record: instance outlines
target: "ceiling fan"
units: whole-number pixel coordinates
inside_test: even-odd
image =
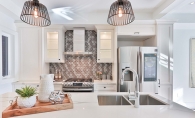
[[[63,17],[68,20],[73,20],[73,18],[69,17],[68,14],[74,14],[74,13],[71,9],[71,7],[60,7],[62,8],[58,8],[52,9],[53,12]]]
[[[56,8],[52,9],[53,12],[57,14],[66,19],[72,21],[70,20],[75,20],[71,17],[69,17],[73,15],[81,18],[87,21],[88,20],[82,17],[82,16],[77,13],[73,12],[76,11],[71,7],[63,7],[59,8]]]

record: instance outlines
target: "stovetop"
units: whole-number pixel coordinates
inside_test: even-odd
[[[93,79],[89,78],[72,78],[65,80],[65,82],[93,82]]]

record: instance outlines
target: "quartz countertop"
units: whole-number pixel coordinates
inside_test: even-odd
[[[129,106],[99,106],[97,96],[100,95],[127,95],[127,93],[108,92],[110,93],[71,93],[71,97],[73,101],[74,105],[73,109],[57,111],[44,113],[29,115],[16,117],[19,118],[194,118],[195,116],[195,112],[192,110],[172,102],[159,96],[155,94],[147,93],[139,93],[142,94],[148,94],[153,97],[158,99],[163,102],[164,102],[170,105],[152,105],[148,106],[146,105],[142,105],[138,108],[133,108],[135,107],[131,105]],[[5,93],[7,94],[0,95],[0,110],[2,111],[7,107],[9,106],[9,100],[13,100],[16,95],[15,93]]]
[[[94,80],[94,84],[109,84],[112,85],[110,84],[116,85],[116,82],[112,80]],[[27,84],[39,84],[39,81],[19,81],[17,82],[14,83]],[[63,82],[55,82],[54,80],[54,84],[63,84]]]
[[[19,82],[15,82],[13,83],[26,84],[39,84],[39,81],[17,81]],[[63,82],[54,82],[56,81],[52,82],[57,85],[59,84],[63,84]]]

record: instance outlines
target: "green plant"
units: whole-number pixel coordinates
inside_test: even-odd
[[[35,95],[36,93],[37,95],[36,90],[36,88],[28,86],[23,87],[25,88],[20,89],[16,89],[16,91],[15,92],[19,95],[24,98],[27,98],[28,96],[28,98]]]

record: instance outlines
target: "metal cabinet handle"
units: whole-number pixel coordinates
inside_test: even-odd
[[[39,85],[36,86],[39,87]]]
[[[159,84],[158,88],[159,87],[160,89],[160,79],[158,79],[159,81],[158,85]]]
[[[104,88],[106,88],[105,86]]]
[[[59,58],[59,60],[60,60],[60,59]]]
[[[139,32],[134,32],[135,36],[137,34],[138,35],[141,33]]]

